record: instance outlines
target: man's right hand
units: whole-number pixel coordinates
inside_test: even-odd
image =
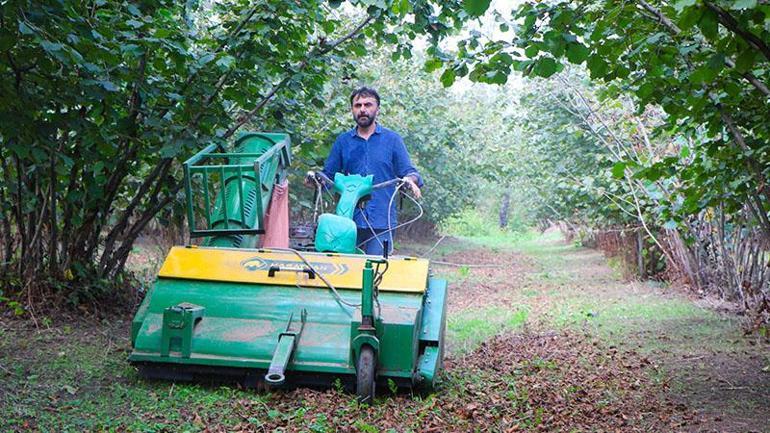
[[[403,178],[403,179],[406,184],[410,189],[416,199],[420,199],[421,197],[421,191],[419,187],[417,186],[416,179],[411,176],[407,176]]]
[[[313,188],[315,188],[317,183],[316,176],[315,172],[311,170],[307,172],[304,181],[305,186]]]

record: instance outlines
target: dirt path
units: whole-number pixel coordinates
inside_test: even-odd
[[[454,288],[451,305],[461,310],[487,304],[473,314],[481,315],[498,305],[527,312],[526,327],[531,332],[580,332],[585,337],[597,339],[608,345],[607,350],[616,351],[644,365],[647,375],[660,385],[658,396],[671,404],[679,412],[675,429],[685,431],[770,432],[770,348],[758,339],[742,335],[738,317],[719,314],[703,305],[704,301],[691,300],[677,291],[658,284],[622,280],[599,252],[569,245],[554,235],[515,245],[513,251],[480,249],[450,253],[442,261],[458,263],[497,265],[501,268],[470,267]],[[459,277],[465,272],[454,271]],[[462,328],[457,324],[449,329]]]
[[[768,431],[768,397],[767,348],[741,336],[737,321],[721,316],[668,289],[656,285],[621,281],[598,252],[569,246],[552,234],[527,241],[502,239],[468,241],[448,240],[433,252],[435,274],[446,277],[450,282],[448,333],[449,354],[443,381],[434,394],[416,395],[382,388],[376,406],[359,407],[352,396],[338,389],[324,390],[301,389],[263,393],[227,386],[142,381],[127,363],[129,323],[124,320],[55,325],[38,331],[23,322],[0,318],[0,431],[26,431],[389,432],[552,431],[575,432]],[[402,252],[417,254],[432,245],[418,245]]]

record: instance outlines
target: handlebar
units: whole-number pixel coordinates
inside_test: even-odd
[[[395,183],[401,183],[405,181],[401,178],[395,178],[390,180],[373,185],[373,189],[377,189],[385,187]]]
[[[331,186],[335,183],[330,179],[322,172],[320,172],[308,171],[307,176],[307,177],[311,177],[315,179],[316,181],[320,181],[327,184]]]
[[[309,171],[306,176],[312,176],[318,181],[325,183],[330,186],[335,183],[330,179],[322,172],[317,172]],[[396,183],[401,183],[405,181],[401,178],[395,178],[373,185],[372,188],[377,189],[386,187]]]

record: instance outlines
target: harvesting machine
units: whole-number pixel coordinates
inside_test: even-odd
[[[447,282],[430,277],[429,260],[402,256],[372,256],[360,254],[355,245],[356,226],[352,219],[354,209],[373,189],[399,180],[373,186],[371,177],[337,174],[334,180],[317,178],[340,195],[335,214],[320,215],[312,249],[271,248],[259,242],[271,224],[276,223],[269,214],[277,184],[283,184],[291,158],[289,135],[273,133],[245,133],[236,140],[232,153],[211,144],[184,163],[186,199],[191,238],[203,240],[200,244],[172,247],[153,285],[140,306],[131,324],[132,351],[129,358],[144,377],[177,380],[194,380],[225,376],[249,386],[324,386],[339,380],[349,389],[355,389],[361,402],[374,399],[376,384],[391,381],[400,387],[431,389],[442,366],[446,308]]]

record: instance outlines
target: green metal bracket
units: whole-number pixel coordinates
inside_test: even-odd
[[[379,356],[380,347],[380,343],[379,339],[375,336],[370,334],[363,334],[363,333],[356,336],[353,340],[351,344],[351,348],[353,353],[353,360],[357,359],[361,348],[363,345],[367,345],[371,346],[374,350],[375,354]]]
[[[356,175],[344,175],[341,173],[336,173],[334,177],[334,188],[340,195],[336,210],[336,215],[343,216],[352,220],[355,208],[361,198],[371,194],[373,187],[373,175],[364,176]]]
[[[282,385],[285,381],[285,371],[292,356],[305,325],[307,316],[307,309],[302,309],[300,315],[300,324],[294,323],[294,313],[290,314],[285,331],[280,334],[277,346],[274,352],[272,360],[265,378],[266,382],[272,386]]]
[[[181,303],[175,306],[169,307],[164,310],[160,353],[162,357],[168,357],[173,348],[180,352],[183,358],[190,358],[191,350],[194,326],[202,319],[205,308],[200,306],[188,303]]]
[[[373,284],[374,272],[371,260],[366,260],[363,272],[362,285],[362,302],[361,307],[362,323],[359,329],[360,331],[373,333],[374,331],[373,305],[374,291]]]
[[[353,220],[354,210],[360,199],[372,193],[373,185],[373,176],[347,175],[336,173],[334,179],[334,189],[340,196],[336,209],[336,214],[323,214],[319,217],[315,240],[316,251],[325,252],[336,252],[349,254],[356,252],[356,225]]]
[[[362,345],[369,345],[374,349],[375,354],[379,354],[380,346],[380,342],[377,336],[377,326],[381,325],[380,318],[375,314],[374,303],[375,290],[374,283],[374,272],[373,263],[385,263],[385,259],[370,259],[365,262],[363,271],[362,284],[361,324],[355,329],[351,343],[351,347],[353,354],[353,360],[357,359]]]
[[[418,364],[418,372],[420,381],[424,383],[429,388],[433,388],[436,375],[440,368],[441,362],[441,352],[439,347],[435,346],[431,346],[426,348],[424,353],[420,356]]]
[[[361,310],[362,322],[359,331],[375,334],[374,322],[379,318],[375,317],[374,306],[374,301],[376,288],[374,286],[374,272],[373,263],[379,264],[383,264],[388,261],[384,259],[368,259],[365,263],[362,278],[362,299]]]
[[[285,180],[287,168],[291,161],[289,136],[285,134],[257,133],[246,133],[236,140],[234,152],[226,153],[218,145],[214,144],[208,146],[186,161],[183,165],[185,180],[184,184],[187,201],[187,213],[191,237],[214,236],[206,244],[213,246],[242,246],[234,236],[253,236],[264,233],[264,214],[270,199],[274,182]],[[199,228],[195,218],[195,205],[197,201],[193,194],[194,178],[199,179],[202,199],[202,212],[205,219],[205,228]],[[212,204],[212,190],[218,191]]]

